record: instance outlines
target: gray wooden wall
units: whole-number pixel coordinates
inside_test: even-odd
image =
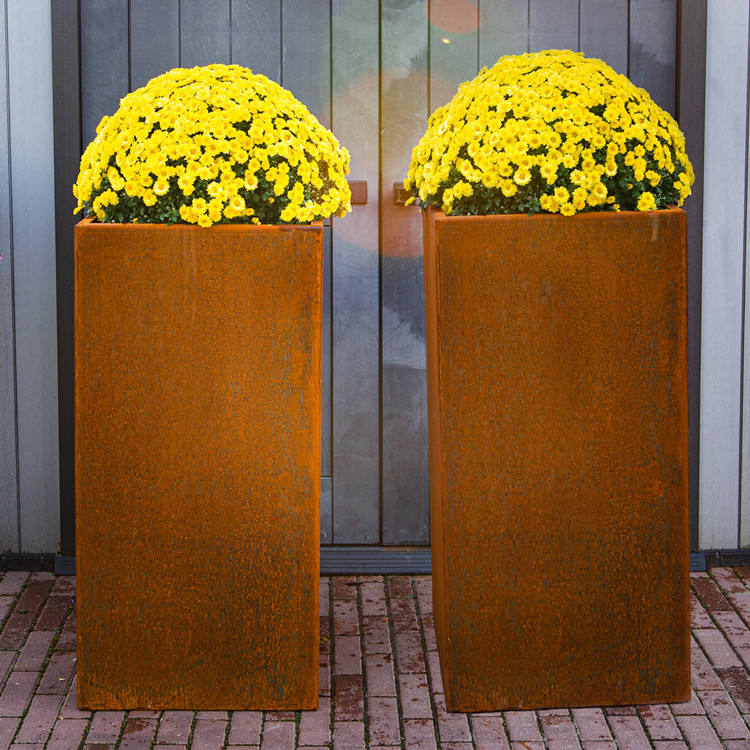
[[[56,552],[59,538],[59,500],[55,237],[50,0],[1,0],[0,5],[0,165],[0,254],[4,255],[0,266],[0,552]]]
[[[15,132],[0,134],[0,155],[20,184],[0,193],[0,243],[12,232],[16,263],[0,265],[0,478],[2,520],[11,519],[9,529],[0,527],[4,547],[55,551],[61,521],[64,551],[72,555],[72,225],[69,186],[73,182],[81,146],[89,141],[101,116],[115,111],[121,96],[171,67],[233,61],[266,74],[292,90],[350,148],[353,179],[368,182],[368,203],[326,229],[321,542],[339,545],[423,545],[429,542],[421,231],[418,211],[393,206],[393,184],[405,176],[411,149],[424,130],[429,112],[449,99],[458,84],[504,54],[558,47],[576,48],[603,59],[650,91],[659,104],[677,114],[678,0],[288,0],[56,0],[52,6],[54,63],[58,310],[63,518],[44,497],[56,498],[56,418],[54,288],[45,287],[54,268],[53,197],[46,193],[44,220],[24,223],[17,199],[26,184],[39,187],[52,160],[48,147],[30,148],[52,126],[49,111]],[[49,0],[5,0],[9,22],[27,25],[23,39],[39,40],[41,51],[19,44],[8,97],[12,124],[33,91],[39,101],[49,102]],[[19,506],[26,524],[33,515],[46,532],[29,545],[18,534]],[[24,19],[21,8],[33,8],[48,20]],[[7,65],[19,26],[4,53]],[[19,242],[30,254],[17,261]]]
[[[707,51],[705,116],[706,144],[705,180],[701,391],[700,546],[706,548],[750,547],[750,309],[748,302],[750,275],[748,264],[750,217],[748,210],[748,103],[750,99],[750,81],[748,77],[750,10],[748,3],[715,3],[710,6],[707,28]]]

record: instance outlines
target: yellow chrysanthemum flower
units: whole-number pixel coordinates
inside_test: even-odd
[[[308,222],[351,211],[350,192],[345,177],[349,170],[349,153],[291,93],[267,78],[237,65],[215,65],[185,69],[173,69],[123,98],[116,113],[101,120],[95,137],[82,156],[79,175],[73,190],[79,211],[96,215],[100,221],[160,221],[194,223],[204,226],[227,221],[254,223]]]
[[[425,206],[438,205],[448,214],[502,213],[546,211],[567,215],[584,210],[641,210],[653,200],[655,209],[673,203],[682,204],[695,178],[685,151],[684,137],[672,117],[653,103],[648,94],[601,61],[568,50],[549,50],[537,53],[502,57],[493,67],[483,69],[476,78],[461,85],[452,101],[431,113],[426,133],[414,148],[405,185]],[[306,175],[300,170],[300,179],[307,185]]]
[[[169,190],[170,185],[168,179],[161,177],[154,182],[153,191],[157,196],[161,196],[166,194]]]
[[[560,186],[554,190],[554,196],[558,203],[563,203],[569,200],[570,194],[568,190],[564,187]]]
[[[532,176],[531,172],[528,167],[521,166],[515,171],[513,178],[514,181],[517,185],[522,186],[528,184]]]
[[[638,211],[650,211],[656,209],[656,203],[655,198],[653,193],[647,191],[642,194],[638,199],[637,208]]]

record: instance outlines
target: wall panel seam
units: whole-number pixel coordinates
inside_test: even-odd
[[[428,79],[427,92],[427,105],[428,119],[432,111],[431,104],[431,87],[429,84],[431,73],[432,24],[432,0],[427,0],[427,44],[426,63]]]
[[[132,9],[130,0],[127,0],[127,55],[128,77],[128,92],[132,91],[132,13]]]
[[[327,364],[330,372],[330,388],[331,396],[329,404],[330,414],[329,441],[330,447],[329,452],[330,498],[329,509],[330,515],[329,530],[332,544],[335,519],[335,501],[333,475],[335,470],[334,431],[333,367],[335,342],[333,332],[333,237],[335,229],[335,218],[331,218],[330,231],[330,253],[329,257],[330,267],[330,280],[328,306],[327,312],[330,323],[330,343],[329,360]],[[334,48],[333,0],[328,0],[329,18],[329,42],[330,46],[329,61],[329,119],[331,131],[335,134],[334,121]]]
[[[477,75],[480,69],[481,39],[480,29],[481,19],[480,7],[481,9],[481,0],[477,0],[476,7],[476,66]]]
[[[482,15],[482,0],[476,0],[477,10],[477,16],[478,20],[477,27],[477,71],[480,71],[481,51],[482,46],[481,43],[482,36],[480,32],[480,27]],[[428,114],[429,117],[429,111]]]
[[[527,29],[526,52],[528,53],[531,49],[531,0],[527,0]]]
[[[626,75],[629,79],[631,76],[631,44],[630,44],[632,35],[631,31],[632,15],[632,0],[628,0],[627,25],[627,52]]]
[[[743,230],[742,293],[741,300],[740,367],[739,419],[738,472],[737,509],[737,549],[742,546],[742,509],[743,497],[742,488],[745,478],[743,472],[743,449],[745,440],[744,425],[745,380],[746,374],[744,359],[745,351],[747,293],[747,269],[748,235],[747,229],[748,215],[747,205],[748,201],[748,169],[750,165],[747,154],[750,150],[747,135],[750,124],[750,22],[748,28],[748,57],[746,71],[745,155],[745,177],[743,211]]]
[[[78,98],[79,102],[78,111],[79,130],[78,147],[78,157],[82,156],[84,151],[83,132],[84,125],[82,91],[83,76],[82,67],[82,37],[81,33],[82,21],[82,11],[81,6],[82,0],[76,0],[77,19],[78,29],[77,35],[78,69]]]
[[[382,203],[387,195],[387,187],[383,182],[383,151],[382,147],[383,119],[383,64],[382,25],[383,13],[382,0],[378,0],[378,62],[379,66],[378,85],[378,171],[380,186],[378,212],[378,364],[378,445],[380,459],[378,463],[378,544],[382,546],[384,538],[384,503],[383,482],[384,476],[383,463],[383,450],[384,446],[383,433],[384,420],[383,415],[383,406],[384,402],[383,393],[383,218]]]
[[[284,7],[284,0],[279,1],[279,26],[280,60],[279,79],[280,77],[279,83],[283,86],[284,76],[284,27],[283,23]]]
[[[11,128],[10,66],[8,20],[8,6],[5,0],[3,7],[5,26],[5,35],[3,40],[6,63],[6,90],[7,94],[6,111],[7,152],[8,218],[8,229],[9,245],[8,252],[9,276],[11,295],[11,347],[13,362],[12,370],[13,374],[13,396],[14,422],[13,429],[14,437],[15,459],[17,542],[19,553],[21,549],[21,506],[19,450],[17,368],[16,335],[15,275],[14,271],[13,202]]]

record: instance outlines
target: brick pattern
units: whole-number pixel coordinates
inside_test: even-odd
[[[692,699],[683,704],[495,712],[478,714],[449,713],[446,709],[434,631],[430,577],[374,576],[321,578],[320,592],[320,706],[315,712],[201,711],[80,711],[76,704],[74,578],[23,572],[0,573],[0,750],[178,750],[248,750],[382,750],[400,748],[419,750],[623,750],[750,750],[750,568],[718,568],[691,575]]]

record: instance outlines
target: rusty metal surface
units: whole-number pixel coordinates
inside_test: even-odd
[[[689,698],[688,526],[685,214],[678,209],[649,213],[468,217],[447,217],[432,210],[424,217],[434,608],[448,709],[465,711],[681,701]]]
[[[75,252],[78,692],[81,708],[308,709],[317,706],[320,447],[320,351],[323,226],[297,227],[106,225],[84,221],[76,227]]]

